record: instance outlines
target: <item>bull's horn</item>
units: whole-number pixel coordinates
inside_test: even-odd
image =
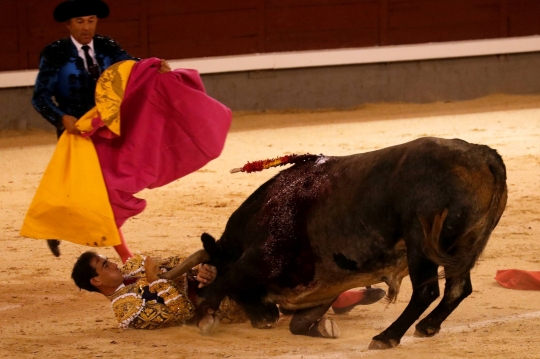
[[[180,276],[199,264],[207,261],[211,258],[204,249],[200,249],[192,254],[184,261],[177,266],[170,270],[166,272],[159,275],[160,278],[172,280]]]

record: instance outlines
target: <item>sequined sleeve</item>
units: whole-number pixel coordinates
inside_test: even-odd
[[[150,292],[155,293],[163,299],[163,303],[153,300],[147,301],[143,304],[143,308],[129,325],[130,328],[141,329],[155,329],[173,325],[178,325],[193,317],[195,311],[195,307],[187,297],[186,293],[180,290],[169,280],[161,279],[149,284]]]
[[[121,289],[111,297],[113,310],[119,322],[121,328],[142,329],[156,329],[166,327],[173,325],[180,325],[193,317],[195,311],[195,307],[182,289],[178,288],[175,283],[167,280],[161,279],[149,284],[143,278],[136,283]]]
[[[132,257],[127,260],[125,264],[121,267],[121,271],[124,277],[141,278],[145,278],[144,264],[146,256],[137,253]],[[162,272],[168,271],[182,263],[187,257],[174,256],[166,259],[163,262],[160,266]],[[197,268],[191,269],[187,272],[187,277],[196,277],[198,272]]]
[[[172,281],[164,279],[160,279],[149,284],[150,292],[155,293],[163,299],[165,305],[170,308],[171,311],[175,312],[179,312],[178,315],[183,317],[182,320],[190,319],[193,313],[194,307],[187,297],[186,288],[181,290],[180,290],[179,286]]]
[[[146,256],[137,254],[132,257],[121,267],[121,271],[126,278],[139,278],[136,283],[123,288],[111,297],[114,312],[122,328],[145,329],[154,329],[181,324],[194,316],[195,307],[187,296],[187,279],[183,277],[173,280],[160,279],[151,283],[147,283],[144,267]],[[162,270],[169,269],[181,263],[185,258],[181,257],[170,257],[162,265]]]
[[[129,258],[120,269],[124,277],[141,278],[145,278],[144,263],[146,256],[142,256],[142,255],[138,253]]]
[[[58,74],[59,68],[51,64],[42,57],[40,61],[39,71],[36,80],[32,102],[33,106],[43,117],[58,129],[63,129],[62,117],[65,113],[59,109],[53,101],[54,92],[57,84]]]

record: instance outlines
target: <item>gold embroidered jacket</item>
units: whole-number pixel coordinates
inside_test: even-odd
[[[144,264],[145,257],[138,254],[128,260],[121,269],[126,279],[137,278],[135,283],[120,286],[116,292],[106,297],[111,300],[112,308],[121,328],[146,329],[155,329],[180,324],[193,317],[195,310],[194,304],[187,297],[187,281],[185,276],[173,281],[164,279],[160,279],[150,283],[145,279]],[[171,257],[162,266],[163,270],[170,269],[182,262],[184,258],[176,257]]]

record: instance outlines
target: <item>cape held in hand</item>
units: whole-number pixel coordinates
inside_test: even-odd
[[[160,187],[197,170],[221,154],[232,117],[230,109],[207,95],[198,72],[194,70],[181,69],[159,74],[160,59],[152,58],[138,62],[126,61],[113,65],[102,74],[96,88],[96,106],[77,122],[77,126],[83,133],[83,137],[64,133],[60,139],[27,213],[21,231],[21,236],[40,239],[54,238],[90,246],[114,246],[120,244],[118,229],[127,219],[144,211],[146,201],[133,195],[144,189]]]

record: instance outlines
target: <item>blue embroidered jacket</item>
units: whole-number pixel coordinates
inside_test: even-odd
[[[95,81],[85,68],[83,60],[78,54],[76,47],[69,37],[54,42],[47,46],[41,53],[39,71],[35,85],[32,103],[35,108],[43,117],[57,128],[58,136],[63,132],[62,116],[66,114],[79,118],[95,106],[94,94],[96,85]],[[116,62],[127,60],[140,60],[131,56],[112,39],[105,36],[96,35],[93,39],[93,45],[97,64],[99,65],[100,73]]]

